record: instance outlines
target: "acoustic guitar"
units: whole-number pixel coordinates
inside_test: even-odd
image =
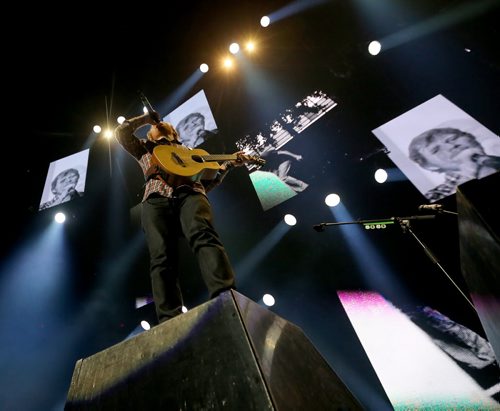
[[[196,181],[214,179],[221,167],[220,162],[236,160],[237,154],[210,154],[202,149],[192,149],[179,145],[160,145],[153,148],[152,161],[160,167],[163,172],[163,177],[168,184],[174,187]],[[265,165],[265,160],[255,156],[250,156],[250,162],[260,166]]]

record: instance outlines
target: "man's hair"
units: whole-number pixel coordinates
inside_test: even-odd
[[[448,127],[443,128],[435,128],[428,130],[413,138],[409,145],[409,158],[424,168],[431,170],[439,171],[439,169],[430,166],[427,158],[421,154],[421,149],[428,146],[434,139],[449,135],[466,136],[479,144],[474,135],[456,128]]]
[[[55,190],[56,185],[59,180],[60,179],[65,176],[69,174],[73,174],[74,175],[79,179],[80,175],[77,169],[71,168],[69,168],[59,173],[53,180],[51,184],[51,187],[52,191]]]
[[[169,134],[172,134],[176,141],[179,139],[179,135],[177,131],[174,126],[170,123],[169,122],[161,121],[157,126],[157,128],[161,129],[161,128]],[[147,133],[147,136],[149,140],[151,137],[150,132],[151,134],[151,128],[154,126],[151,126]]]
[[[176,127],[178,129],[185,126],[188,121],[192,118],[199,118],[203,120],[203,122],[205,122],[205,118],[204,115],[198,112],[194,112],[189,114],[181,120],[179,122]]]

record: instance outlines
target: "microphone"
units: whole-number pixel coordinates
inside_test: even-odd
[[[160,123],[160,119],[157,112],[153,109],[149,101],[145,95],[140,91],[139,90],[139,94],[141,101],[151,117],[156,124]]]
[[[314,225],[313,228],[315,231],[320,232],[324,231],[324,224],[322,223],[320,224]]]
[[[418,208],[419,211],[431,210],[432,211],[441,211],[443,207],[441,204],[425,204],[423,205],[419,205]]]

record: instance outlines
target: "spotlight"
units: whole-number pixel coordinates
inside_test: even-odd
[[[294,216],[290,214],[286,214],[284,217],[284,220],[287,225],[292,226],[296,225],[297,221],[295,217]]]
[[[269,294],[265,294],[262,299],[264,304],[267,306],[273,306],[275,304],[275,300],[273,296]]]
[[[267,16],[263,16],[260,21],[261,26],[263,27],[267,27],[270,23],[270,18]]]
[[[117,119],[117,123],[120,124],[121,124],[125,121],[125,117],[123,116],[119,116]]]
[[[230,57],[226,57],[223,61],[223,66],[228,69],[232,68],[233,66],[233,61]]]
[[[99,134],[101,131],[102,130],[100,126],[98,125],[94,125],[93,130],[94,133]]]
[[[333,207],[339,204],[340,202],[340,196],[336,194],[332,193],[332,194],[327,195],[325,199],[325,204],[330,207]]]
[[[379,183],[383,183],[387,180],[388,176],[387,172],[383,169],[377,169],[374,175],[375,180]]]
[[[141,327],[145,330],[149,330],[151,327],[148,321],[142,320],[140,323]]]
[[[199,68],[202,73],[204,73],[208,72],[209,68],[209,67],[206,63],[202,63]]]
[[[64,213],[60,212],[57,212],[54,218],[57,223],[61,224],[65,221],[66,217]]]
[[[109,139],[113,137],[113,131],[109,129],[107,129],[104,133],[104,137]]]
[[[368,47],[368,52],[372,55],[378,55],[381,50],[381,43],[377,41],[371,41]]]
[[[184,314],[185,313],[188,311],[188,308],[185,306],[182,306],[181,310]]]
[[[250,52],[251,53],[255,51],[255,43],[252,41],[248,41],[245,46],[246,51]]]
[[[232,43],[229,47],[229,51],[233,54],[237,54],[239,52],[240,48],[239,44],[237,43]]]

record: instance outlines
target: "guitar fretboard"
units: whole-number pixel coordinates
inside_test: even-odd
[[[225,161],[236,160],[238,156],[234,155],[220,154],[218,155],[207,155],[199,156],[205,161]]]

